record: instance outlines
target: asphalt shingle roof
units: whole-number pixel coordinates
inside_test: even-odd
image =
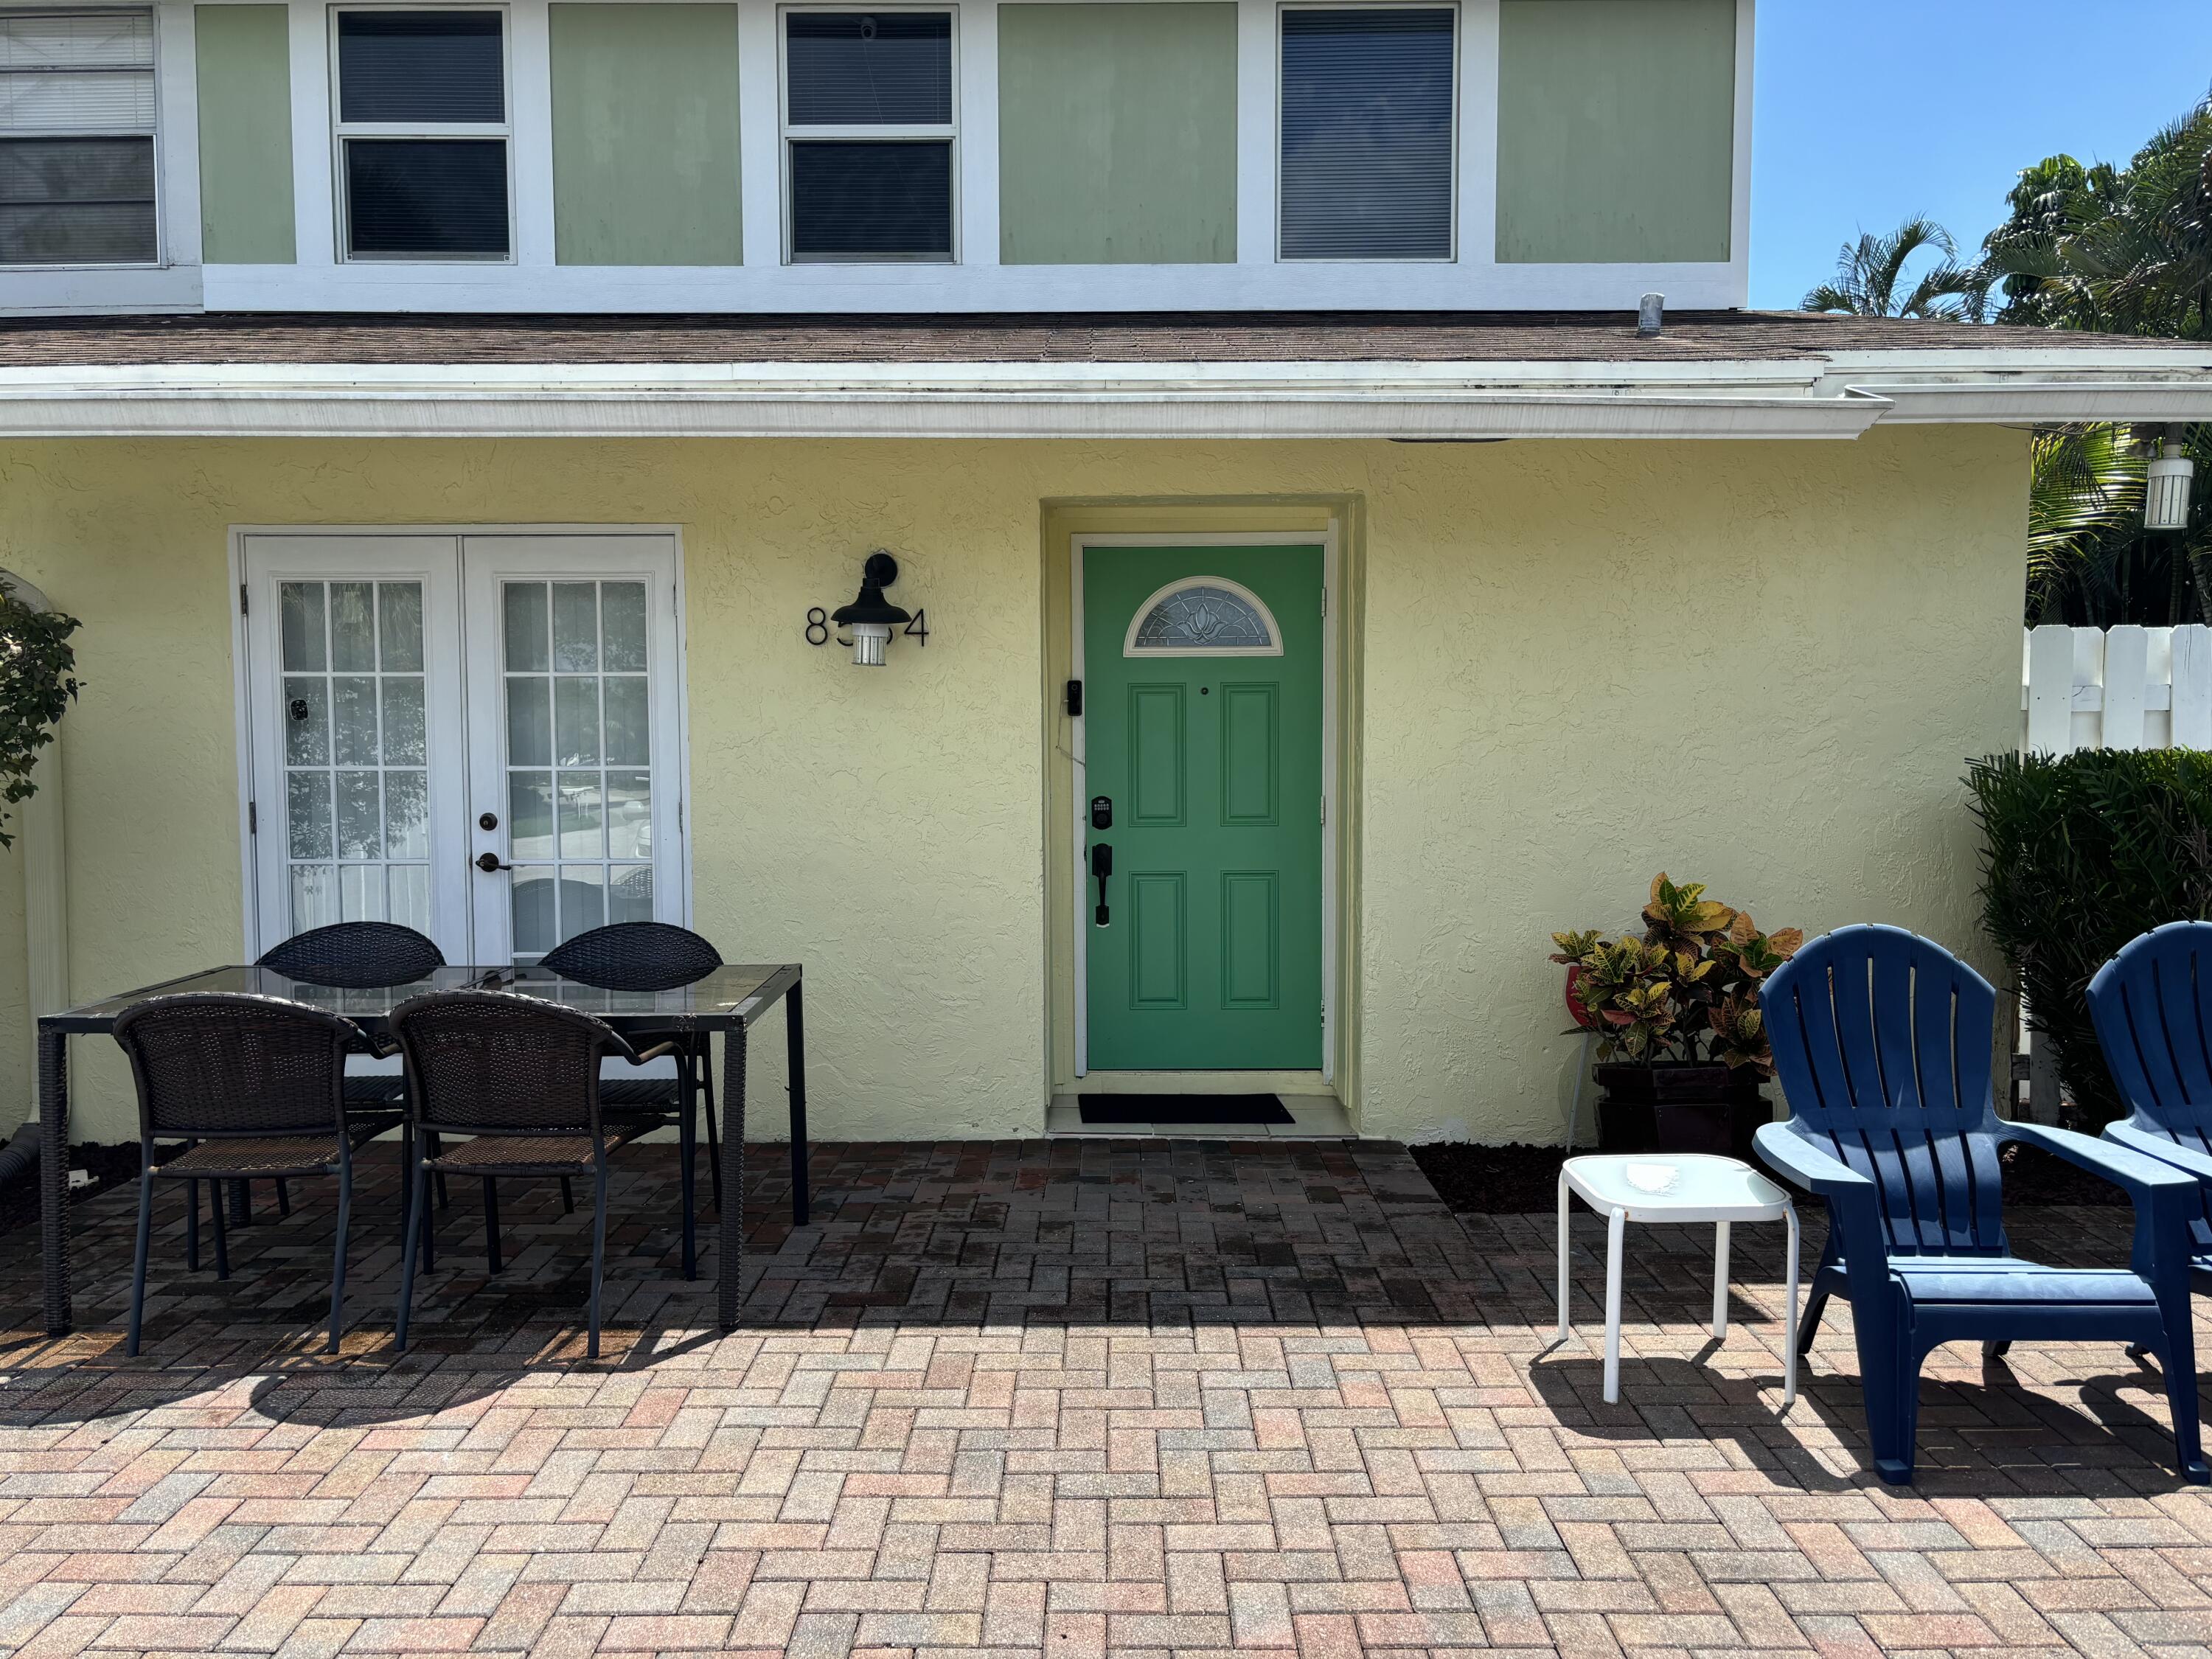
[[[2172,348],[2173,341],[1913,320],[1763,312],[1674,313],[1659,338],[1638,338],[1632,313],[1472,312],[942,315],[898,316],[229,313],[0,319],[0,367],[261,364],[1215,362],[1511,362],[1802,361],[1844,350]]]

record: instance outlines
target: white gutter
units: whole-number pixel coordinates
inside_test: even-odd
[[[1970,423],[2035,424],[2085,421],[2163,421],[2212,419],[2212,349],[2176,343],[2111,347],[2008,348],[1987,350],[1955,349],[1829,352],[1823,390],[1856,390],[1895,404],[1883,418],[1887,424]]]
[[[1886,405],[1844,388],[1818,390],[1819,364],[1024,363],[876,364],[193,365],[0,368],[0,435],[446,436],[641,435],[985,438],[1687,437],[1844,439],[1858,436]]]
[[[1790,362],[893,363],[258,364],[0,368],[0,436],[636,436],[1162,439],[1492,438],[1852,439],[1876,422],[2212,419],[2212,352],[2199,348],[2075,349],[2060,350],[1838,353]]]

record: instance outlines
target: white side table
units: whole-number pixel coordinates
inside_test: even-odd
[[[1656,1154],[1572,1157],[1562,1165],[1559,1188],[1559,1338],[1569,1336],[1569,1197],[1571,1191],[1608,1218],[1603,1395],[1608,1404],[1619,1399],[1620,1337],[1623,1244],[1626,1223],[1715,1223],[1717,1236],[1712,1334],[1717,1340],[1725,1336],[1731,1223],[1784,1219],[1787,1224],[1784,1410],[1795,1401],[1797,1367],[1799,1224],[1789,1194],[1774,1182],[1736,1159],[1710,1154]]]

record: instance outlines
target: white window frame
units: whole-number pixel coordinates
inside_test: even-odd
[[[1295,266],[1444,265],[1460,261],[1462,137],[1467,93],[1463,71],[1468,21],[1459,0],[1284,0],[1277,6],[1273,46],[1274,112],[1272,164],[1275,182],[1273,257],[1276,263]],[[1284,53],[1287,39],[1281,15],[1293,10],[1448,11],[1452,17],[1452,40],[1449,55],[1451,88],[1451,113],[1448,151],[1450,167],[1448,251],[1441,256],[1360,256],[1331,258],[1286,255],[1284,251],[1283,195],[1281,172],[1285,98]]]
[[[12,130],[3,135],[7,139],[143,137],[150,140],[154,197],[155,247],[151,260],[0,264],[0,272],[14,275],[75,270],[135,270],[162,268],[167,245],[165,221],[167,195],[161,177],[165,159],[161,132],[165,114],[161,87],[163,66],[162,31],[159,8],[151,3],[131,5],[42,5],[8,8],[10,16],[52,16],[103,14],[138,15],[147,18],[152,57],[147,70],[152,81],[154,112],[151,124],[146,128],[94,127]]]
[[[776,28],[776,76],[778,94],[778,163],[782,216],[781,261],[786,266],[893,265],[957,265],[963,263],[962,156],[959,133],[961,109],[961,27],[957,3],[871,5],[861,3],[816,3],[779,7]],[[900,13],[946,15],[949,21],[949,66],[951,121],[948,124],[792,125],[789,110],[789,53],[787,21],[793,13],[844,15]],[[792,152],[794,141],[889,142],[945,141],[950,179],[949,222],[950,255],[896,253],[830,257],[798,255],[794,250],[795,212]]]
[[[332,5],[328,8],[327,43],[334,258],[342,264],[374,265],[447,264],[493,266],[516,264],[519,230],[516,202],[514,49],[515,21],[511,6],[498,0],[452,5],[435,0],[381,0],[378,3]],[[502,144],[506,171],[507,250],[503,255],[459,253],[355,253],[350,247],[350,197],[345,166],[345,143],[356,138],[497,140]],[[347,122],[342,118],[343,92],[339,52],[340,17],[346,13],[441,11],[492,13],[500,18],[503,120],[498,123]]]

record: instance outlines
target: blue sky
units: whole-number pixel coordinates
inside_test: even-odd
[[[2212,0],[1864,0],[1845,9],[1812,0],[1765,0],[1758,6],[1750,288],[1754,307],[1790,307],[1832,272],[1838,246],[1864,229],[1886,231],[1917,211],[1944,223],[1966,252],[2004,215],[2003,198],[2019,169],[2053,152],[2124,162],[2158,126],[2189,110],[2212,85]]]

